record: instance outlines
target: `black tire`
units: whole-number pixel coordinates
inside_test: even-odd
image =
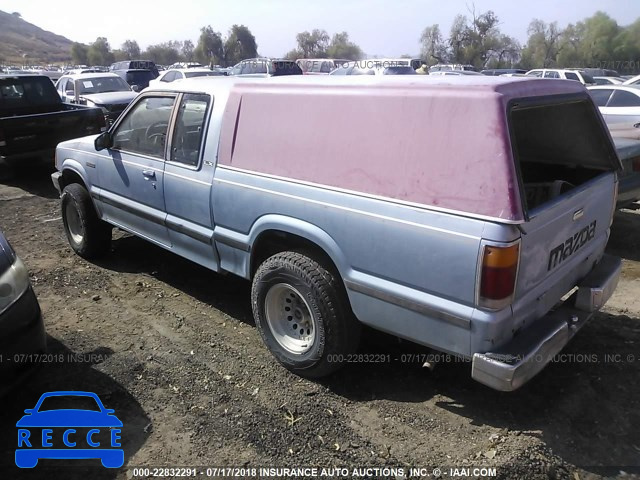
[[[278,361],[289,370],[303,377],[314,378],[325,376],[339,369],[346,361],[348,355],[356,352],[360,338],[361,325],[352,313],[344,287],[339,276],[302,253],[289,251],[276,254],[263,262],[257,270],[252,283],[252,306],[255,322],[265,344]],[[312,315],[313,326],[309,340],[310,345],[305,348],[304,339],[296,339],[299,327],[292,316],[299,313],[294,306],[294,311],[283,312],[287,305],[294,305],[296,300],[301,307]],[[293,351],[283,346],[283,342],[292,341],[297,348],[302,343],[301,351]],[[280,336],[281,340],[276,339],[278,329],[274,324],[281,325],[285,336]],[[281,298],[282,292],[288,304],[281,302],[273,302],[272,298]],[[284,305],[283,310],[272,305]],[[305,327],[298,332],[304,335]],[[304,314],[297,317],[304,321]],[[293,298],[294,304],[291,304],[289,297]],[[287,330],[290,324],[293,330]],[[286,337],[287,331],[292,337]],[[311,332],[307,329],[306,334]]]
[[[87,259],[96,258],[107,253],[110,249],[112,234],[112,229],[110,225],[99,219],[88,191],[82,185],[75,183],[64,187],[61,198],[62,216],[65,232],[71,247],[80,256]]]

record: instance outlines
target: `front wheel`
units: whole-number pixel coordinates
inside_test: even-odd
[[[107,252],[110,248],[112,232],[111,226],[105,222],[99,219],[88,191],[81,185],[76,183],[65,186],[61,198],[62,216],[65,232],[71,247],[79,255],[88,259],[97,257]]]
[[[252,308],[257,327],[267,347],[281,364],[296,374],[311,378],[325,376],[340,368],[348,355],[357,349],[360,333],[360,325],[353,315],[343,286],[339,277],[316,261],[301,253],[288,251],[279,253],[267,259],[259,267],[252,282]]]

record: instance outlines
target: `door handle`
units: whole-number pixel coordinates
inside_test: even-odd
[[[155,179],[156,176],[155,171],[151,170],[142,170],[142,173],[143,177],[147,178],[151,178]]]

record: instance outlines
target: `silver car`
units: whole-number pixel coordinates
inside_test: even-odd
[[[640,85],[636,86],[630,85],[609,85],[605,86],[600,86],[588,87],[589,92],[594,101],[599,108],[608,125],[621,123],[632,124],[640,122]]]
[[[86,73],[82,74],[63,75],[56,84],[56,88],[63,102],[102,108],[107,126],[111,125],[120,114],[138,94],[119,76],[113,73]]]

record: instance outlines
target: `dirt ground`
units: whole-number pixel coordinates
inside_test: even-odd
[[[300,379],[279,366],[264,347],[252,320],[249,283],[235,277],[218,275],[124,233],[114,232],[113,252],[100,262],[90,263],[72,253],[63,232],[58,199],[46,169],[23,171],[0,183],[0,227],[28,267],[44,315],[50,352],[66,360],[46,364],[4,399],[0,409],[0,478],[82,478],[131,479],[152,476],[154,467],[197,467],[197,477],[207,477],[207,467],[343,468],[333,478],[354,478],[354,469],[370,468],[360,478],[410,478],[410,468],[422,468],[422,478],[434,478],[433,469],[440,469],[440,478],[489,476],[474,468],[493,467],[498,478],[559,478],[575,480],[606,477],[629,478],[640,473],[640,214],[627,210],[616,213],[608,251],[624,258],[623,276],[616,293],[603,312],[595,316],[557,359],[525,387],[511,394],[495,392],[471,380],[469,363],[443,362],[431,371],[418,362],[353,364],[321,382]],[[42,460],[33,471],[15,468],[16,423],[25,408],[32,408],[42,393],[57,390],[94,391],[125,425],[121,431],[126,466],[118,470],[105,469],[96,461]],[[423,352],[419,347],[367,330],[361,352],[388,353],[395,358],[406,352]],[[149,466],[148,476],[133,468]]]

